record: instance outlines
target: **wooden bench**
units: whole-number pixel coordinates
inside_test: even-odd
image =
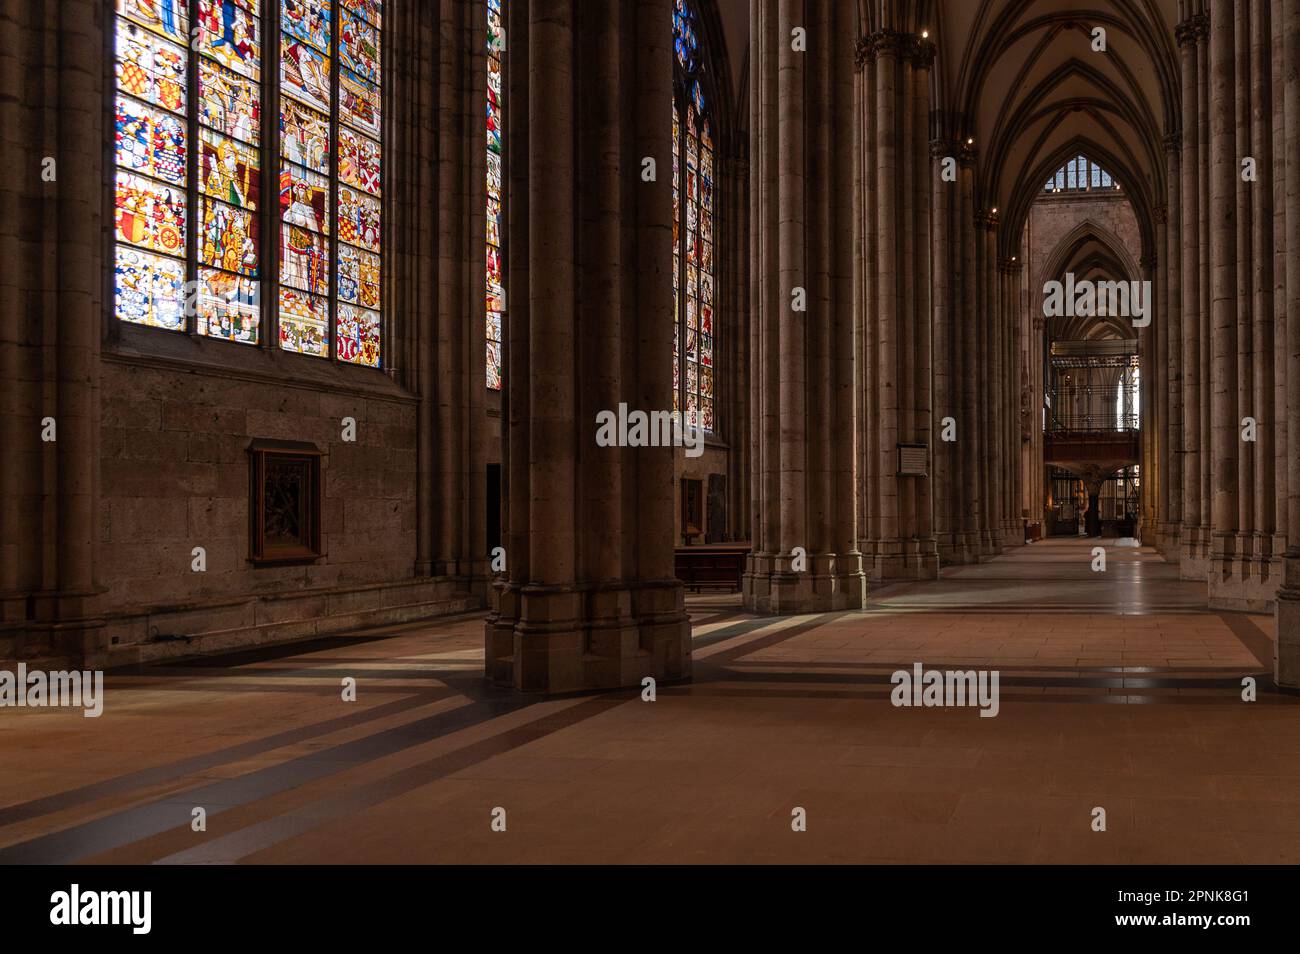
[[[675,561],[676,575],[691,591],[698,592],[705,587],[740,591],[746,558],[750,550],[749,543],[726,543],[679,547],[675,548]]]

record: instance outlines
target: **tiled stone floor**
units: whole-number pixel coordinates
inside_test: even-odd
[[[629,691],[549,700],[489,690],[481,680],[482,620],[474,616],[109,676],[104,717],[85,720],[77,710],[0,709],[0,862],[172,863],[399,862],[1300,862],[1300,700],[1270,692],[1271,619],[1197,610],[1203,587],[1183,582],[1151,553],[1109,545],[1106,575],[1089,570],[1091,542],[1035,544],[982,566],[956,569],[939,582],[881,588],[866,612],[758,618],[741,611],[738,596],[691,596],[696,676],[690,684],[660,687],[654,704]],[[1002,703],[997,718],[980,718],[975,709],[895,708],[889,704],[890,672],[913,665],[998,668]],[[1260,678],[1259,702],[1239,700],[1244,675]],[[340,701],[342,677],[357,677],[357,702]],[[194,806],[207,809],[207,832],[189,828]],[[1095,806],[1107,811],[1107,832],[1090,830]],[[807,812],[807,832],[790,830],[795,807]],[[491,831],[492,810],[506,811],[506,832]]]

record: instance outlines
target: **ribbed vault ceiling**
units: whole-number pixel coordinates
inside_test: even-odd
[[[860,0],[865,31],[888,29],[913,32],[927,29],[938,50],[932,75],[936,136],[957,141],[972,139],[977,154],[977,201],[985,210],[999,210],[1001,253],[1013,255],[1029,206],[1047,178],[1069,157],[1083,152],[1101,163],[1122,183],[1139,219],[1144,256],[1152,252],[1152,216],[1164,192],[1164,136],[1178,127],[1179,81],[1174,28],[1180,17],[1196,9],[1180,11],[1178,0],[928,0],[909,4],[892,0]],[[1106,52],[1093,51],[1093,30],[1099,26],[1106,31]]]

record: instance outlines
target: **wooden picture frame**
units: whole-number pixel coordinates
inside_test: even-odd
[[[321,517],[323,494],[321,475],[321,451],[313,444],[302,442],[259,440],[249,445],[249,560],[258,566],[315,562],[323,556],[321,545]]]

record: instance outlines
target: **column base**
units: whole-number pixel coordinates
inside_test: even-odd
[[[1283,561],[1284,581],[1276,596],[1275,620],[1277,637],[1275,652],[1275,681],[1279,689],[1292,692],[1300,692],[1300,552],[1288,551]]]
[[[1181,580],[1206,581],[1209,573],[1209,555],[1206,543],[1206,532],[1204,528],[1184,526],[1180,537],[1179,574]]]
[[[1180,538],[1181,524],[1161,524],[1157,532],[1156,545],[1157,551],[1166,562],[1177,564],[1181,559]]]
[[[0,601],[0,659],[66,659],[81,664],[99,657],[109,645],[110,638],[106,620],[100,613],[101,589],[82,591],[40,591],[32,593],[6,593]]]
[[[786,614],[831,611],[862,608],[866,599],[866,580],[861,552],[851,551],[845,554],[811,553],[806,555],[804,567],[797,570],[792,567],[793,559],[789,554],[751,553],[747,558],[745,572],[742,579],[743,606],[750,611],[768,614]]]
[[[1208,565],[1208,601],[1211,608],[1261,613],[1274,612],[1276,595],[1280,585],[1283,568],[1280,560],[1272,558],[1271,549],[1272,539],[1262,534],[1216,534],[1215,546]]]
[[[928,541],[924,549],[917,547],[918,541],[892,541],[878,545],[877,551],[868,561],[866,569],[867,579],[875,583],[939,579],[940,556],[934,541]]]
[[[963,534],[959,533],[946,533],[936,536],[936,547],[940,566],[966,564],[976,562],[975,556],[970,552]]]
[[[493,610],[485,624],[485,674],[493,684],[522,691],[553,693],[638,686],[647,675],[659,681],[685,680],[691,676],[691,634],[684,604],[684,587],[677,579],[563,586],[496,584]]]

